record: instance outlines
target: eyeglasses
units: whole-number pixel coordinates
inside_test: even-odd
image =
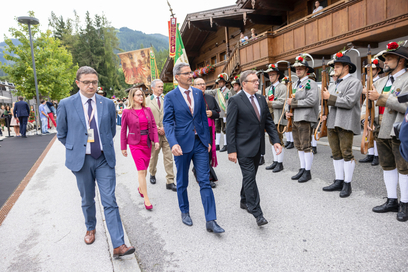
[[[186,72],[184,73],[179,73],[179,75],[187,75],[185,76],[189,75],[193,75],[195,73],[193,72]]]
[[[207,84],[203,83],[198,83],[200,84],[195,84],[195,86],[205,86]]]
[[[98,85],[98,80],[93,80],[95,81],[78,81],[80,82],[84,84],[84,85],[88,85],[93,84],[94,85]]]
[[[136,94],[133,96],[139,97],[143,97],[143,94]]]
[[[249,82],[255,84],[257,84],[258,83],[259,85],[259,82],[258,79],[250,81],[246,81],[244,82]]]

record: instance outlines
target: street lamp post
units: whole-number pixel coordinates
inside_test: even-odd
[[[31,31],[31,25],[35,25],[39,24],[39,20],[37,18],[26,16],[20,16],[22,17],[18,17],[18,22],[24,24],[28,25],[30,41],[32,59],[34,75],[35,86],[36,92],[36,109],[35,113],[36,123],[36,134],[38,134],[38,124],[40,124],[37,114],[37,112],[39,116],[39,101],[40,103],[39,97],[39,93],[38,88],[36,71],[34,55],[32,38]]]

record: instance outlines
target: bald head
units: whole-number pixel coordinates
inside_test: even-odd
[[[206,88],[205,82],[202,78],[198,78],[194,80],[194,87],[199,89],[202,90],[203,94],[204,93]]]

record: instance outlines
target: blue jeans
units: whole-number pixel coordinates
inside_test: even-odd
[[[42,117],[41,118],[41,129],[42,133],[46,133],[48,130],[47,125],[48,127],[48,119],[45,117],[46,118]]]
[[[121,118],[122,120],[121,116],[117,115],[117,125],[121,126]]]

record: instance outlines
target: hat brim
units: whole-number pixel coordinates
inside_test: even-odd
[[[331,68],[332,66],[333,68],[336,63],[340,63],[345,64],[350,66],[349,74],[350,72],[350,74],[355,73],[357,69],[356,66],[355,64],[354,66],[354,64],[350,62],[346,62],[340,61],[335,60],[331,65],[330,63]]]
[[[381,61],[385,62],[385,60],[384,55],[389,54],[393,54],[406,59],[407,61],[407,66],[408,64],[408,56],[406,56],[398,52],[394,51],[388,51],[390,52],[385,52],[381,55],[378,56],[378,57]]]
[[[309,73],[313,73],[315,72],[314,68],[313,68],[309,66],[302,65],[299,65],[295,66],[291,66],[291,70],[292,72],[296,72],[296,67],[305,67],[309,69],[308,72]]]

